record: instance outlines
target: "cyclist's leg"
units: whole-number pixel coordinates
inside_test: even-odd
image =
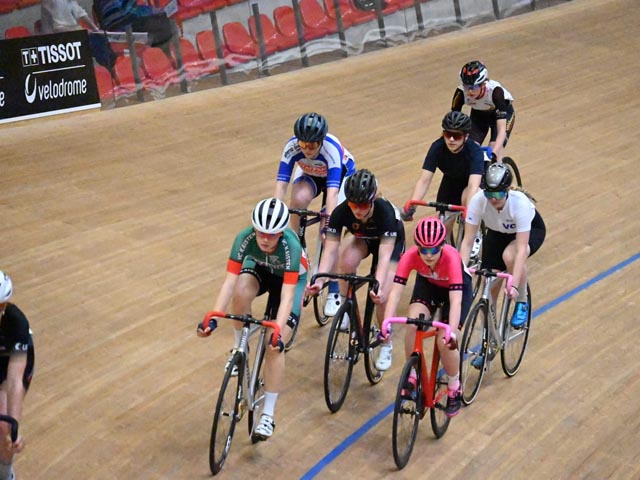
[[[265,289],[262,283],[261,270],[253,260],[248,259],[243,263],[243,267],[241,270],[235,285],[231,301],[231,308],[230,312],[236,314],[251,314],[251,304],[256,297],[264,293]],[[238,347],[240,341],[242,326],[242,322],[234,321],[234,348]]]
[[[490,127],[490,123],[488,120],[488,115],[484,112],[475,109],[471,109],[470,113],[470,117],[472,121],[472,129],[470,133],[470,138],[478,144],[482,145],[489,131]]]
[[[311,177],[305,174],[300,167],[296,167],[293,178],[291,194],[289,203],[287,204],[289,208],[306,209],[313,199],[320,193],[314,180],[314,177]],[[296,232],[298,231],[300,219],[297,215],[292,215],[290,221],[290,227]]]
[[[481,262],[482,268],[490,269],[496,271],[506,271],[507,267],[503,259],[503,253],[505,249],[513,239],[513,234],[505,234],[489,229],[488,228],[484,238],[483,245],[482,258]],[[494,281],[490,294],[494,305],[497,301],[502,283],[501,281]]]

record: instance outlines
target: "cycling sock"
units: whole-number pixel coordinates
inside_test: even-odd
[[[518,291],[519,293],[517,300],[517,302],[522,302],[526,303],[527,301],[527,283],[525,282],[526,283],[522,286],[521,290]]]
[[[332,294],[339,293],[339,285],[338,281],[332,280],[330,282],[329,280],[328,292]]]
[[[266,392],[265,390],[265,398],[263,412],[261,413],[271,416],[272,418],[274,417],[275,405],[278,397],[278,393]]]
[[[456,375],[451,377],[452,376],[449,377],[448,382],[448,388],[449,392],[456,392],[458,391],[460,387],[459,374]]]
[[[0,480],[10,480],[15,477],[13,477],[13,467],[12,463],[7,464],[1,463],[0,464]]]

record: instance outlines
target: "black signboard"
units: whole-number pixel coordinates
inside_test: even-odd
[[[100,104],[87,30],[80,30],[71,32],[37,36],[0,41],[0,123],[100,107]]]

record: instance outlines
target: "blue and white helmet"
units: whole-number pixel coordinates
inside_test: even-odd
[[[274,234],[282,232],[286,229],[289,223],[290,216],[288,208],[282,200],[272,197],[259,201],[252,212],[252,222],[253,226],[257,231],[268,234]]]
[[[4,303],[8,301],[12,295],[13,291],[12,290],[12,282],[9,276],[5,272],[0,271],[0,303]]]

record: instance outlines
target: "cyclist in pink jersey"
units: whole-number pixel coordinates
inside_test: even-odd
[[[444,344],[444,334],[439,331],[437,343],[445,370],[448,376],[448,400],[445,412],[450,417],[458,414],[461,406],[461,399],[459,375],[459,351],[457,346],[456,335],[463,325],[472,301],[472,290],[471,277],[465,269],[458,251],[452,246],[445,244],[446,232],[445,226],[439,218],[426,217],[419,222],[414,232],[415,246],[409,249],[400,259],[384,313],[385,319],[394,316],[411,272],[415,270],[417,274],[407,316],[413,318],[423,314],[428,318],[432,317],[438,307],[442,306],[442,322],[450,324],[451,330],[451,339],[448,344]],[[416,327],[407,325],[405,336],[405,356],[409,356],[413,349]]]

